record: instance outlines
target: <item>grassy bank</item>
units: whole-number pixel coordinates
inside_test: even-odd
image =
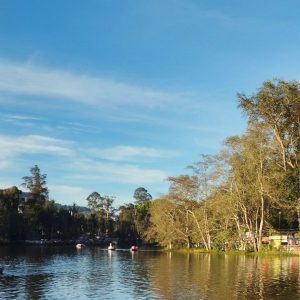
[[[239,255],[254,256],[263,257],[284,256],[299,256],[300,254],[300,253],[296,253],[284,251],[272,250],[267,250],[255,252],[246,251],[238,250],[232,250],[224,251],[210,250],[195,248],[189,248],[191,249],[186,248],[183,248],[179,249],[166,249],[161,251],[178,253],[193,254],[201,253],[218,254],[226,254]]]

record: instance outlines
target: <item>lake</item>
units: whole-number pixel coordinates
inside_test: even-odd
[[[126,249],[121,249],[111,252],[97,247],[78,250],[73,247],[49,247],[44,246],[8,247],[1,246],[0,251],[0,264],[6,268],[0,278],[0,299],[154,299],[300,299],[299,257],[272,257],[266,258],[229,254],[193,254],[167,253],[155,251],[141,251],[133,253]]]

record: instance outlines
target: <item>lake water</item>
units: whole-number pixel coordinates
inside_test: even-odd
[[[300,273],[298,257],[280,257],[262,258],[239,255],[213,254],[190,254],[166,253],[155,251],[141,251],[133,253],[126,249],[109,252],[105,249],[95,248],[86,248],[82,250],[77,250],[73,247],[36,247],[0,247],[0,264],[6,268],[0,278],[0,299],[145,299],[300,299]]]

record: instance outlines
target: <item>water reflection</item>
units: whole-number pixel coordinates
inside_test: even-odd
[[[275,257],[267,258],[222,254],[190,254],[166,253],[151,251],[141,251],[133,253],[126,249],[114,251],[97,248],[88,248],[78,251],[73,247],[35,247],[13,248],[0,247],[0,264],[5,266],[4,274],[0,278],[0,299],[7,299],[19,298],[24,299],[72,299],[76,298],[85,299],[227,299],[295,299],[300,298],[299,282],[299,257]]]
[[[153,292],[163,299],[282,299],[299,298],[299,257],[276,257],[270,258],[250,257],[239,255],[234,255],[186,254],[169,254],[159,256],[156,260],[152,260],[148,270],[153,283]]]

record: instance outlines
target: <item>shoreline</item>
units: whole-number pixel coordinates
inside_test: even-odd
[[[246,251],[240,250],[225,250],[227,251],[209,250],[197,248],[165,249],[145,244],[141,246],[141,250],[143,246],[148,250],[153,250],[168,253],[194,254],[209,254],[218,255],[222,254],[231,255],[240,255],[262,257],[287,256],[300,256],[300,253],[296,253],[291,251],[275,250],[266,250],[255,252]],[[83,243],[89,247],[106,247],[110,243],[106,241],[97,241],[91,240],[87,241],[75,240],[24,240],[10,241],[0,240],[0,246],[42,246],[46,247],[51,246],[74,246],[78,243]],[[120,242],[122,243],[116,243],[117,247],[130,247],[130,244]]]
[[[300,253],[295,253],[291,251],[270,250],[259,251],[257,252],[252,252],[240,250],[232,250],[222,251],[212,250],[200,249],[194,248],[188,249],[184,248],[186,249],[178,249],[166,250],[162,249],[162,251],[167,252],[173,253],[192,254],[215,254],[220,255],[218,254],[234,255],[238,255],[253,256],[262,257],[283,256],[300,256]]]

